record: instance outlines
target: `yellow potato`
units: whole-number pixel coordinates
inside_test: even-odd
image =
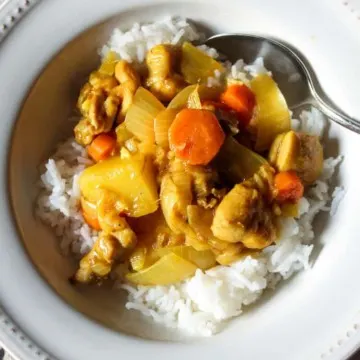
[[[290,112],[284,97],[274,80],[268,74],[262,74],[255,77],[251,82],[251,90],[255,93],[257,105],[255,113],[255,117],[254,121],[257,128],[256,150],[261,151],[268,150],[276,136],[286,131],[290,131]]]
[[[209,77],[215,77],[216,71],[220,72],[220,73],[224,71],[223,65],[209,56],[188,42],[184,42],[182,46],[182,54],[180,68],[186,82],[192,84],[202,83],[206,83]]]
[[[196,271],[197,266],[174,253],[169,253],[149,267],[138,272],[126,274],[126,279],[135,284],[140,285],[167,285],[179,282],[184,280],[189,277],[194,275]]]
[[[192,263],[201,269],[205,270],[215,266],[216,262],[214,253],[210,250],[197,251],[197,250],[190,246],[174,246],[172,247],[167,247],[155,250],[153,256],[163,257],[169,254],[169,253],[173,253],[188,261]]]
[[[152,162],[140,153],[123,159],[119,157],[113,157],[87,168],[82,174],[79,181],[82,195],[92,203],[97,203],[101,196],[101,190],[105,189],[117,194],[122,201],[129,207],[125,210],[129,216],[138,217],[146,215],[155,212],[158,207],[158,197],[154,171]]]

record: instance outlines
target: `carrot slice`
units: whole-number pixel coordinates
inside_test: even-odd
[[[225,135],[214,113],[208,110],[190,109],[184,109],[179,112],[171,125],[169,131],[169,139],[170,147],[175,153],[177,157],[186,161],[192,165],[206,165],[215,157],[224,141]]]
[[[116,146],[116,139],[110,135],[106,134],[101,134],[96,137],[88,147],[87,149],[89,156],[91,156],[94,160],[98,162],[99,161],[104,160],[109,157],[115,148]]]
[[[237,112],[239,119],[244,126],[247,126],[252,116],[256,101],[254,93],[244,84],[234,84],[228,86],[226,90],[220,95],[220,100],[230,108],[236,112]]]
[[[285,171],[283,172],[279,172],[275,177],[274,181],[277,192],[276,198],[280,203],[289,202],[295,203],[300,200],[303,195],[304,191],[304,187],[301,180],[298,176],[295,171]]]
[[[81,204],[82,214],[86,223],[91,227],[96,230],[100,231],[101,229],[98,219],[96,205],[93,204],[81,197]]]

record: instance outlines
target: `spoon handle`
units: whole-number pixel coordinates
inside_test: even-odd
[[[344,113],[339,111],[330,105],[325,101],[314,91],[312,91],[312,95],[310,96],[304,101],[290,108],[294,111],[300,108],[300,109],[307,105],[310,105],[316,108],[320,111],[327,117],[331,120],[348,129],[360,135],[360,122],[352,118]]]
[[[314,100],[313,104],[326,116],[340,125],[350,130],[360,134],[360,122],[342,112],[335,109],[325,101],[316,93],[314,93]]]

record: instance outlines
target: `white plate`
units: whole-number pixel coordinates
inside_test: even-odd
[[[33,266],[23,247],[15,228],[7,199],[7,158],[12,128],[23,100],[33,81],[44,66],[61,47],[86,28],[115,14],[126,10],[121,26],[137,20],[151,20],[170,14],[182,15],[204,23],[216,31],[260,33],[278,37],[294,45],[305,54],[315,69],[324,88],[334,101],[352,116],[360,118],[359,86],[360,72],[360,21],[342,2],[334,0],[302,0],[202,1],[151,1],[147,0],[125,1],[53,0],[41,3],[21,21],[2,43],[0,55],[0,162],[1,179],[0,226],[1,230],[0,273],[0,303],[4,310],[0,315],[0,341],[15,355],[23,359],[43,359],[53,357],[63,359],[113,359],[124,357],[135,359],[153,355],[158,359],[208,358],[245,359],[259,360],[265,358],[281,360],[345,359],[360,343],[360,282],[357,278],[360,268],[358,202],[360,198],[358,189],[360,144],[359,137],[335,125],[331,127],[330,138],[338,141],[339,151],[346,156],[341,168],[341,184],[346,187],[347,193],[335,217],[329,221],[319,235],[317,242],[318,255],[313,269],[293,278],[268,298],[236,320],[222,333],[210,339],[182,343],[151,341],[120,334],[91,321],[68,306],[55,294]],[[27,136],[40,140],[47,136],[34,129]],[[29,176],[21,179],[25,184],[32,180],[33,170],[29,169]],[[24,163],[31,162],[25,147],[23,153]],[[36,242],[37,232],[24,236]],[[39,269],[44,275],[47,269]]]

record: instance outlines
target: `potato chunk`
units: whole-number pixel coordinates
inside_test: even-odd
[[[310,184],[317,180],[322,171],[323,165],[323,149],[318,137],[317,136],[304,133],[299,133],[292,131],[290,131],[285,133],[278,135],[272,144],[269,155],[269,160],[272,165],[276,167],[278,171],[286,171],[293,170],[297,172],[299,176],[305,184]]]
[[[141,154],[137,154],[128,158],[114,157],[96,164],[86,169],[82,174],[79,181],[82,195],[89,201],[93,203],[98,203],[103,193],[102,190],[108,190],[117,195],[126,205],[126,215],[134,217],[138,217],[146,215],[156,211],[158,207],[158,197],[154,169],[151,161]]]

